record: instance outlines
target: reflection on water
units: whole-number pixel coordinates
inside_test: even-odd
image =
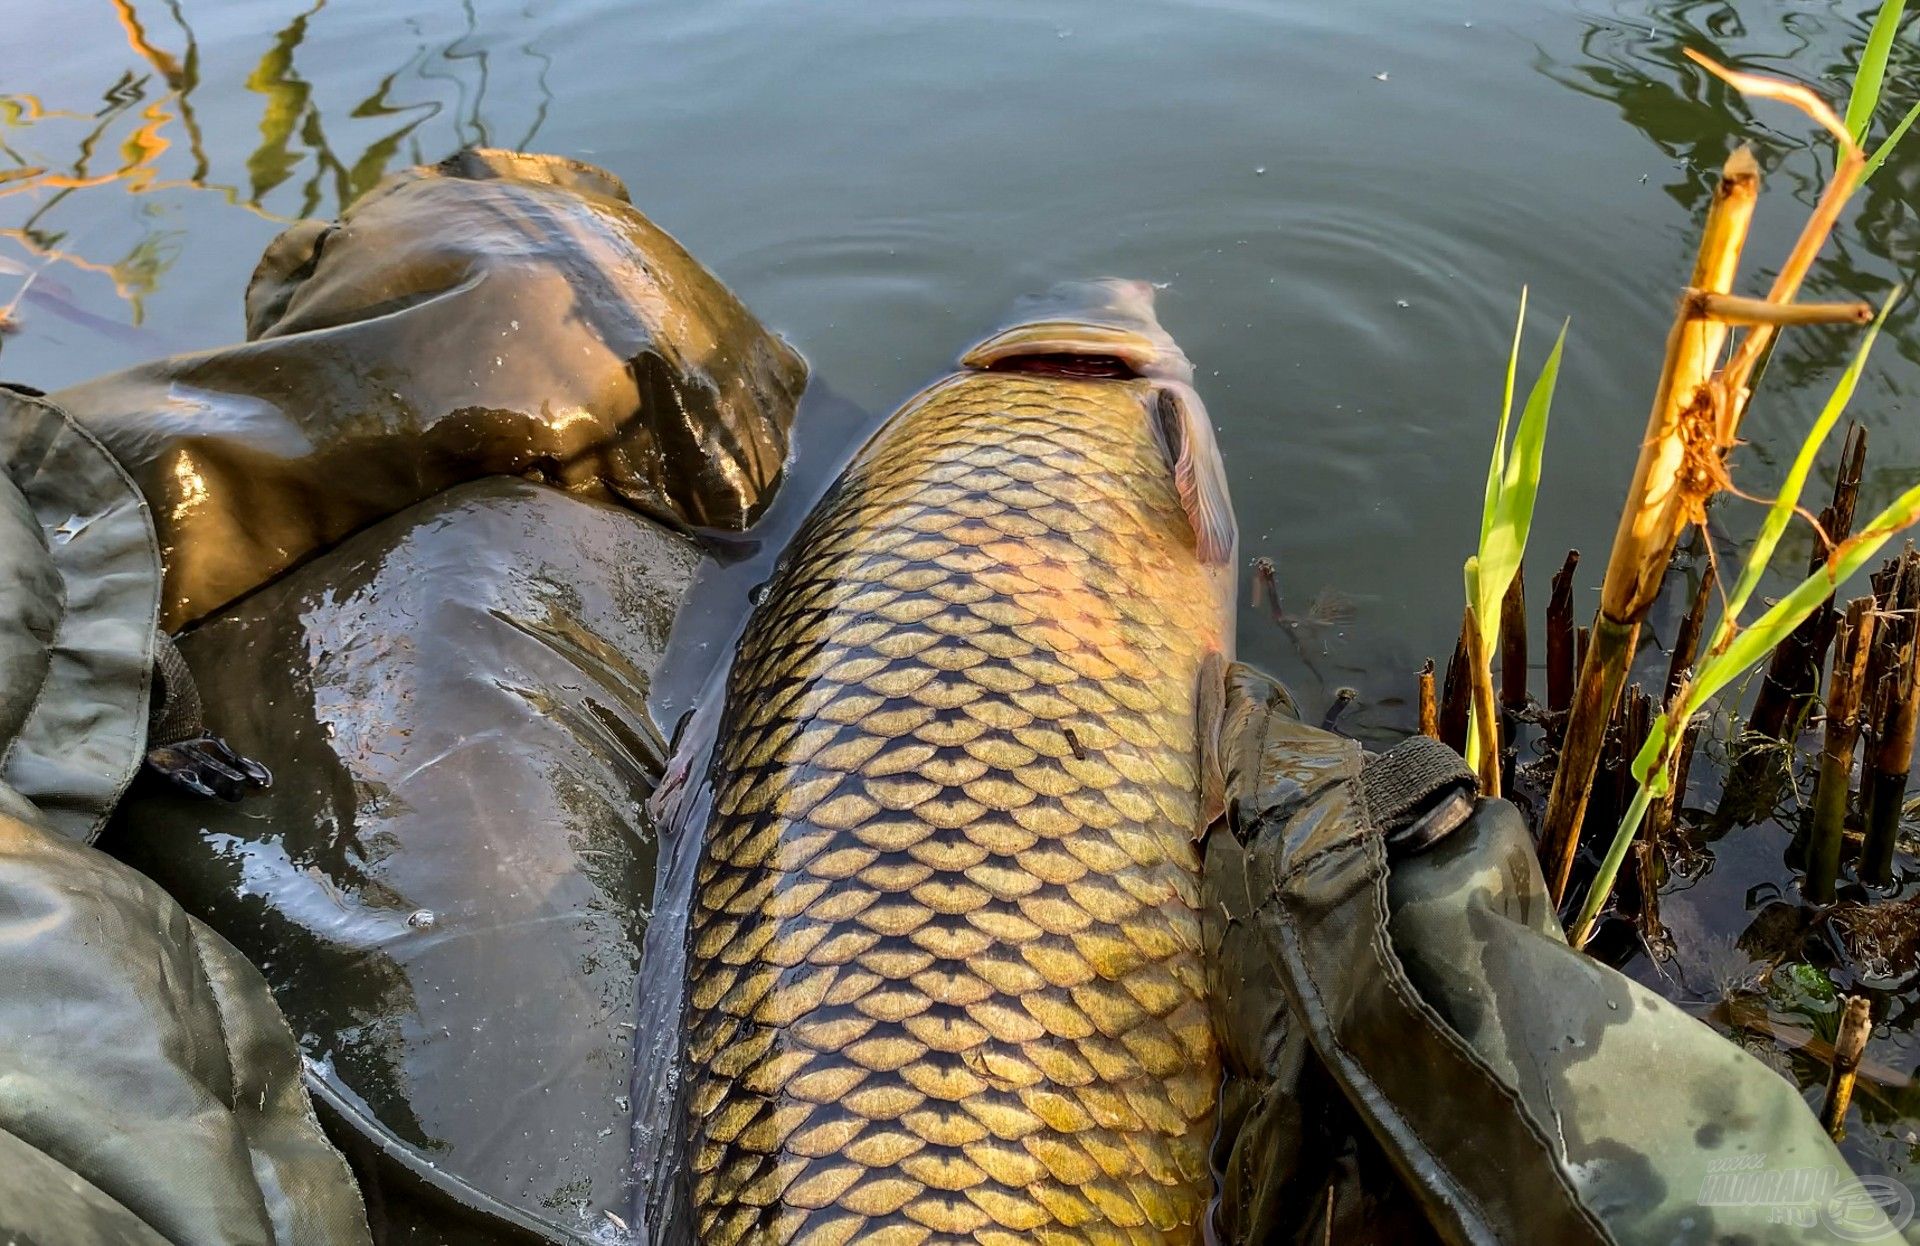
[[[1729,86],[1690,67],[1683,49],[1700,51],[1720,62],[1806,81],[1835,100],[1844,100],[1878,2],[1823,11],[1815,17],[1798,10],[1752,11],[1745,21],[1729,3],[1701,0],[1685,5],[1622,4],[1590,17],[1574,60],[1541,59],[1540,71],[1564,85],[1615,106],[1624,120],[1660,148],[1674,170],[1660,186],[1696,220],[1702,217],[1723,157],[1737,144],[1750,142],[1763,170],[1767,201],[1790,199],[1810,209],[1832,169],[1831,144],[1790,110],[1766,104],[1756,107]],[[1920,181],[1920,143],[1899,146],[1858,195],[1854,228],[1839,231],[1806,282],[1806,299],[1882,298],[1890,269],[1906,271],[1920,241],[1920,225],[1910,208]],[[1920,93],[1920,50],[1907,38],[1895,43],[1886,78],[1886,101],[1868,144],[1870,151]],[[1775,363],[1785,369],[1788,388],[1799,387],[1828,366],[1852,335],[1844,329],[1827,328],[1793,336],[1803,349],[1786,351]],[[1920,364],[1920,336],[1912,331],[1917,312],[1911,299],[1892,316],[1893,340],[1906,357]],[[1751,255],[1749,284],[1757,289],[1772,276],[1777,255]]]
[[[203,82],[201,48],[185,1],[126,0],[100,0],[75,17],[109,15],[121,38],[117,56],[105,53],[105,24],[95,20],[87,57],[99,75],[93,100],[69,99],[50,107],[37,91],[0,95],[0,275],[3,315],[18,328],[24,303],[109,335],[118,324],[61,275],[83,273],[105,278],[133,326],[142,324],[147,298],[176,263],[184,231],[164,208],[142,209],[143,225],[119,257],[85,226],[101,212],[97,198],[189,191],[218,203],[187,209],[203,229],[222,208],[244,210],[272,223],[338,212],[399,163],[436,159],[463,145],[528,146],[534,144],[551,104],[550,56],[539,48],[534,6],[484,16],[491,37],[518,24],[523,39],[500,48],[472,44],[484,21],[475,0],[462,0],[459,27],[449,38],[438,22],[415,16],[360,50],[387,67],[364,92],[331,72],[322,91],[300,71],[299,55],[311,32],[329,19],[327,0],[289,11],[256,41],[247,71],[224,81]],[[212,144],[201,118],[209,97],[225,119],[237,113],[256,117],[253,145],[245,151],[224,133]],[[521,62],[504,76],[512,101],[494,99],[502,54]],[[431,146],[421,147],[421,129],[436,121]],[[218,13],[223,5],[192,6]]]

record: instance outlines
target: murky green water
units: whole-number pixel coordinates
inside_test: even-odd
[[[1115,274],[1162,282],[1161,317],[1194,360],[1228,460],[1247,554],[1274,558],[1289,612],[1332,620],[1286,627],[1247,609],[1241,652],[1286,676],[1314,708],[1345,684],[1361,692],[1348,723],[1379,732],[1408,727],[1414,668],[1451,648],[1515,300],[1531,284],[1534,361],[1562,316],[1574,317],[1535,532],[1537,573],[1569,546],[1584,549],[1587,611],[1708,187],[1731,144],[1751,139],[1767,175],[1746,284],[1758,290],[1816,195],[1828,148],[1789,110],[1747,107],[1682,63],[1683,46],[1804,78],[1839,98],[1875,6],[1869,0],[1684,3],[1343,0],[924,4],[427,0],[4,0],[0,89],[0,307],[26,288],[0,352],[0,374],[49,389],[137,359],[237,339],[241,290],[262,247],[290,218],[330,214],[385,172],[474,142],[551,150],[601,163],[626,180],[637,201],[804,351],[823,380],[867,407],[886,409],[940,371],[1018,297],[1069,277]],[[1688,970],[1667,988],[1705,1007],[1756,961],[1732,942],[1761,903],[1750,889],[1783,883],[1777,828],[1762,828],[1667,904]],[[1875,298],[1913,263],[1920,142],[1878,174],[1815,274],[1812,293]],[[1746,426],[1738,479],[1765,494],[1838,363],[1841,335],[1800,331],[1777,357]],[[1920,331],[1906,310],[1854,405],[1873,437],[1865,506],[1879,506],[1920,471],[1920,435],[1908,396],[1920,382]],[[1904,1030],[1915,997],[1895,993],[1896,1030],[1878,1035],[1868,1057],[1884,1071],[1868,1150],[1898,1169],[1909,1164],[1906,1077],[1920,1051]],[[1895,56],[1890,108],[1920,96],[1920,56],[1911,42]],[[1750,531],[1756,513],[1735,504],[1715,521],[1723,553]]]

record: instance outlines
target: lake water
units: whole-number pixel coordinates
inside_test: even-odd
[[[842,2],[539,0],[5,0],[6,77],[0,81],[0,307],[34,274],[0,352],[0,375],[49,389],[153,355],[226,343],[241,335],[240,294],[264,244],[292,218],[330,215],[384,173],[476,142],[551,151],[600,163],[626,181],[635,200],[806,354],[819,378],[869,410],[886,410],[943,370],[1021,296],[1068,278],[1119,274],[1161,284],[1160,317],[1191,357],[1228,463],[1246,554],[1273,558],[1292,627],[1245,608],[1241,654],[1289,679],[1313,713],[1343,684],[1359,690],[1348,727],[1381,735],[1410,728],[1415,668],[1452,648],[1519,289],[1530,285],[1528,376],[1563,318],[1572,318],[1534,535],[1536,604],[1563,550],[1583,549],[1580,610],[1588,613],[1708,191],[1730,147],[1751,140],[1767,177],[1742,288],[1758,292],[1795,235],[1830,163],[1830,145],[1786,107],[1746,105],[1684,62],[1683,47],[1800,78],[1842,100],[1875,3],[1753,0],[1740,4],[1467,0]],[[1878,298],[1914,260],[1920,140],[1876,175],[1817,268],[1808,296]],[[1843,333],[1791,332],[1754,403],[1734,471],[1749,492],[1767,494],[1847,350]],[[1920,377],[1920,330],[1904,309],[1853,405],[1873,443],[1862,507],[1877,507],[1920,474],[1920,430],[1909,403]],[[1669,907],[1684,947],[1731,946],[1755,886],[1780,883],[1777,827]],[[1871,1150],[1897,1169],[1909,1164],[1906,1113],[1885,1105]],[[1909,43],[1895,55],[1887,107],[1897,115],[1920,94],[1920,60]],[[1754,529],[1758,508],[1735,502],[1716,512],[1715,541],[1725,556]],[[1919,1054],[1903,1028],[1877,1037],[1869,1057],[1905,1075]]]

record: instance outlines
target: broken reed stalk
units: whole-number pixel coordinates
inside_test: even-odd
[[[1851,195],[1867,173],[1867,156],[1825,100],[1805,86],[1729,69],[1688,48],[1685,55],[1744,94],[1785,102],[1801,110],[1833,135],[1839,145],[1833,176],[1809,216],[1764,300],[1774,304],[1791,304]],[[1725,366],[1714,379],[1720,397],[1718,443],[1729,448],[1750,395],[1747,382],[1771,343],[1779,323],[1760,322],[1745,335]],[[1725,292],[1726,286],[1709,287],[1695,281],[1696,289]],[[1857,323],[1866,323],[1872,316],[1870,308]],[[1800,307],[1810,309],[1821,305],[1807,304]]]
[[[1677,712],[1697,656],[1700,639],[1704,631],[1706,612],[1717,582],[1715,566],[1710,561],[1702,571],[1695,595],[1677,633],[1661,702],[1670,714]],[[1668,792],[1653,804],[1647,816],[1646,833],[1650,843],[1658,844],[1671,825],[1680,802],[1684,798],[1692,754],[1697,742],[1698,727],[1690,721],[1682,726],[1680,742],[1675,754],[1673,782]]]
[[[1777,304],[1764,300],[1709,292],[1702,292],[1700,303],[1702,313],[1708,318],[1732,325],[1777,327],[1851,322],[1864,325],[1872,321],[1872,308],[1864,303],[1799,303]]]
[[[1473,607],[1468,605],[1464,633],[1469,664],[1470,708],[1474,730],[1480,742],[1477,764],[1480,793],[1483,797],[1498,798],[1501,794],[1501,760],[1502,750],[1489,655],[1485,650],[1482,633]]]
[[[1711,400],[1704,392],[1729,331],[1725,323],[1698,317],[1698,293],[1729,293],[1747,236],[1758,191],[1759,168],[1750,150],[1743,145],[1728,157],[1711,203],[1691,280],[1671,328],[1646,431],[1603,581],[1601,600],[1575,690],[1544,819],[1541,847],[1542,864],[1556,904],[1564,899],[1607,726],[1635,649],[1641,623],[1659,586],[1681,530],[1691,520],[1700,464],[1689,462],[1689,452],[1712,446]]]
[[[1435,740],[1441,740],[1434,660],[1428,658],[1419,673],[1419,733]]]
[[[1632,772],[1633,760],[1645,745],[1654,715],[1654,699],[1636,685],[1627,688],[1609,742],[1602,772],[1610,776],[1610,808],[1595,811],[1615,822],[1629,809],[1637,783]],[[1622,874],[1617,892],[1619,912],[1630,920],[1652,953],[1662,940],[1662,928],[1658,913],[1662,860],[1658,838],[1649,824],[1629,849],[1629,868]]]
[[[1672,700],[1695,662],[1700,639],[1704,631],[1706,614],[1717,579],[1715,565],[1710,562],[1703,569],[1692,602],[1678,629],[1670,656],[1668,672],[1662,695],[1663,704]]]
[[[1615,750],[1611,768],[1618,779],[1609,820],[1617,823],[1631,801],[1636,785],[1631,769],[1632,762],[1645,743],[1654,713],[1652,698],[1637,684],[1633,684],[1625,693],[1611,747]]]
[[[1572,597],[1572,581],[1579,562],[1579,551],[1571,550],[1551,582],[1551,592],[1546,615],[1547,700],[1549,712],[1555,715],[1564,714],[1571,705],[1576,667],[1575,630]]]
[[[1253,559],[1252,594],[1252,605],[1254,609],[1266,608],[1275,623],[1285,622],[1278,584],[1276,566],[1270,557],[1260,556]]]
[[[1471,677],[1468,671],[1467,624],[1463,621],[1463,626],[1445,673],[1438,717],[1439,739],[1457,752],[1465,753],[1471,689]]]
[[[1871,1005],[1866,996],[1849,996],[1846,1000],[1834,1047],[1834,1057],[1820,1119],[1823,1127],[1832,1139],[1839,1142],[1845,1135],[1844,1125],[1858,1071],[1871,1030]]]
[[[1691,761],[1697,747],[1700,728],[1698,721],[1690,721],[1683,730],[1674,757],[1674,768],[1669,791],[1651,807],[1648,817],[1648,832],[1657,843],[1672,826],[1681,802],[1685,797],[1690,774]]]
[[[1509,584],[1501,608],[1498,647],[1501,665],[1500,705],[1511,714],[1524,711],[1528,705],[1529,659],[1524,580],[1526,564],[1522,560]]]
[[[1894,642],[1886,647],[1888,667],[1877,686],[1883,697],[1876,709],[1874,733],[1862,779],[1864,837],[1858,873],[1862,881],[1882,886],[1892,882],[1892,861],[1920,716],[1920,553],[1909,543],[1902,555],[1882,607],[1884,615],[1880,631]]]
[[[1673,951],[1672,941],[1660,917],[1660,888],[1664,881],[1664,864],[1659,838],[1650,836],[1646,841],[1634,844],[1633,874],[1638,894],[1638,906],[1633,918],[1647,950],[1659,960],[1671,959]]]
[[[1863,597],[1852,600],[1836,633],[1833,664],[1826,701],[1826,720],[1820,766],[1816,782],[1804,889],[1809,900],[1820,905],[1834,902],[1851,784],[1852,759],[1861,733],[1861,703],[1875,623],[1873,598]]]
[[[1823,606],[1807,618],[1772,655],[1746,726],[1749,732],[1782,742],[1794,735],[1815,695],[1836,621],[1830,594]],[[1830,542],[1836,545],[1851,536],[1867,446],[1867,432],[1856,422],[1850,426],[1842,454],[1831,503],[1820,512],[1820,528]],[[1809,559],[1809,574],[1825,563],[1828,550],[1817,543]]]

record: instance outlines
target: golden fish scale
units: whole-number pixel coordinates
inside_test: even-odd
[[[1159,1242],[1196,1240],[1209,1193],[1207,1165],[1219,1066],[1206,1011],[1197,914],[1195,684],[1203,654],[1220,643],[1217,607],[1142,405],[1147,383],[972,373],[925,393],[870,445],[801,535],[746,636],[732,674],[692,923],[690,1036],[693,1200],[700,1240],[717,1243]]]

